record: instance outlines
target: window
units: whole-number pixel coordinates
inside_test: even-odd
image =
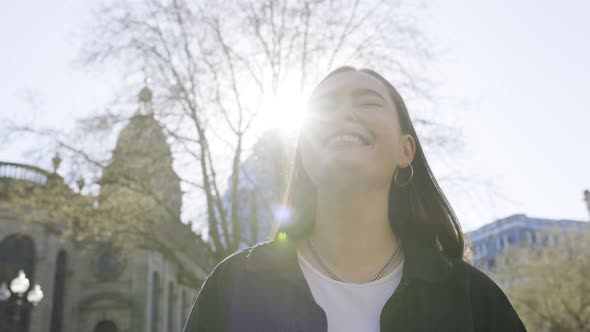
[[[528,232],[525,232],[528,244],[531,245],[533,244],[532,236],[532,232],[530,231],[526,231]]]
[[[66,252],[62,250],[57,254],[56,265],[53,288],[54,288],[52,299],[52,306],[51,317],[50,332],[61,332],[62,328],[64,305],[65,286],[66,272]]]
[[[11,280],[17,276],[19,270],[23,270],[29,280],[34,280],[35,251],[34,242],[29,236],[17,234],[13,234],[5,238],[0,244],[0,282],[5,281],[8,285]]]
[[[508,244],[514,244],[516,241],[513,235],[508,235],[507,240]]]
[[[151,310],[151,332],[159,332],[160,317],[159,319],[160,311],[159,313],[160,294],[161,290],[160,285],[160,279],[158,273],[154,271],[152,279],[152,287]]]
[[[168,291],[168,303],[167,324],[167,331],[172,332],[176,331],[175,327],[174,314],[174,303],[175,299],[174,288],[172,281],[169,282]]]
[[[103,320],[96,325],[94,329],[94,332],[117,332],[118,330],[116,324],[109,320]]]
[[[35,249],[34,242],[31,237],[19,234],[10,235],[0,242],[0,282],[6,282],[8,286],[12,280],[17,276],[19,270],[23,270],[32,285],[35,283],[35,269]],[[19,318],[18,326],[15,327],[14,331],[28,331],[30,316],[30,307],[21,308],[17,313],[14,303],[18,300],[16,294],[12,298],[7,301],[0,302],[0,323],[14,320],[15,316]]]
[[[95,274],[99,280],[105,281],[109,281],[116,280],[119,276],[123,270],[124,264],[121,258],[117,256],[115,252],[111,250],[105,250],[97,256],[96,261]]]

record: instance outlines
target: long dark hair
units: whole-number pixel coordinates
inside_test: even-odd
[[[464,247],[464,237],[458,220],[453,210],[439,186],[431,171],[402,97],[391,83],[375,71],[368,69],[357,69],[353,67],[345,66],[336,69],[329,73],[320,83],[338,73],[349,71],[359,71],[369,74],[378,79],[386,85],[397,109],[402,133],[411,135],[416,142],[416,151],[412,164],[414,173],[408,185],[401,187],[392,182],[389,192],[389,218],[392,229],[404,244],[410,241],[419,241],[431,247],[436,247],[448,256],[463,259]],[[312,229],[315,217],[316,189],[303,166],[300,147],[301,136],[299,136],[295,150],[295,154],[289,180],[282,204],[290,210],[289,220],[276,220],[270,237],[272,240],[279,238],[283,232],[291,238],[298,239],[308,234]],[[410,166],[397,170],[403,182],[409,178]]]

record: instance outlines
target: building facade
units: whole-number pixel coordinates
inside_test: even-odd
[[[556,230],[582,230],[588,227],[589,222],[562,219],[558,220],[530,217],[525,214],[516,214],[505,218],[494,221],[466,234],[466,238],[470,241],[473,255],[473,263],[484,271],[488,271],[496,266],[496,258],[503,250],[507,246],[554,246],[559,239],[557,234],[545,234],[545,231]]]
[[[110,163],[104,170],[100,183],[101,191],[96,204],[117,205],[119,195],[128,195],[117,182],[118,178],[129,177],[140,179],[148,186],[155,197],[166,205],[165,209],[155,208],[150,213],[158,223],[154,236],[159,246],[146,242],[122,251],[107,243],[86,247],[63,237],[66,227],[58,220],[26,220],[21,211],[9,197],[11,189],[18,183],[43,190],[53,185],[65,186],[56,169],[52,172],[28,165],[0,162],[0,282],[5,290],[20,269],[24,271],[31,284],[40,284],[45,297],[34,307],[16,305],[16,295],[0,303],[0,331],[47,332],[113,332],[117,331],[168,332],[181,331],[202,283],[212,266],[204,241],[186,225],[180,222],[181,197],[180,180],[172,168],[171,152],[161,128],[150,112],[151,91],[144,89],[140,95],[140,109],[121,132]]]

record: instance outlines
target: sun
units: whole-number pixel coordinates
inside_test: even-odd
[[[285,80],[276,93],[267,93],[262,95],[261,108],[259,116],[259,120],[262,126],[262,130],[269,129],[277,130],[281,134],[287,136],[297,135],[303,122],[307,97],[301,90],[298,83],[294,80]]]

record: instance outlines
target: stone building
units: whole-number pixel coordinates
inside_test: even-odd
[[[57,171],[59,160],[55,159],[54,172],[28,165],[0,162],[0,283],[4,283],[4,290],[21,269],[32,282],[41,286],[44,294],[43,300],[36,307],[16,306],[15,295],[9,300],[0,302],[0,331],[61,332],[110,332],[115,331],[172,332],[181,330],[200,287],[212,266],[212,261],[206,253],[205,243],[189,226],[180,222],[181,197],[180,181],[172,167],[171,152],[161,128],[151,113],[151,91],[145,87],[140,94],[140,109],[121,132],[110,164],[104,171],[100,181],[101,189],[97,204],[117,204],[117,195],[128,195],[116,181],[121,175],[143,180],[155,197],[165,203],[166,209],[157,207],[149,213],[159,222],[153,235],[158,247],[147,242],[122,252],[107,243],[84,250],[79,245],[61,237],[64,228],[59,221],[46,220],[26,221],[9,198],[10,190],[17,183],[43,188],[54,185],[65,186]]]
[[[473,263],[484,271],[488,271],[496,266],[496,258],[506,246],[554,246],[559,239],[556,234],[543,234],[544,231],[555,230],[571,230],[580,231],[584,229],[588,229],[589,222],[562,219],[558,220],[530,217],[525,214],[516,214],[505,218],[494,221],[466,234],[466,238],[471,242],[471,247],[473,251]]]

